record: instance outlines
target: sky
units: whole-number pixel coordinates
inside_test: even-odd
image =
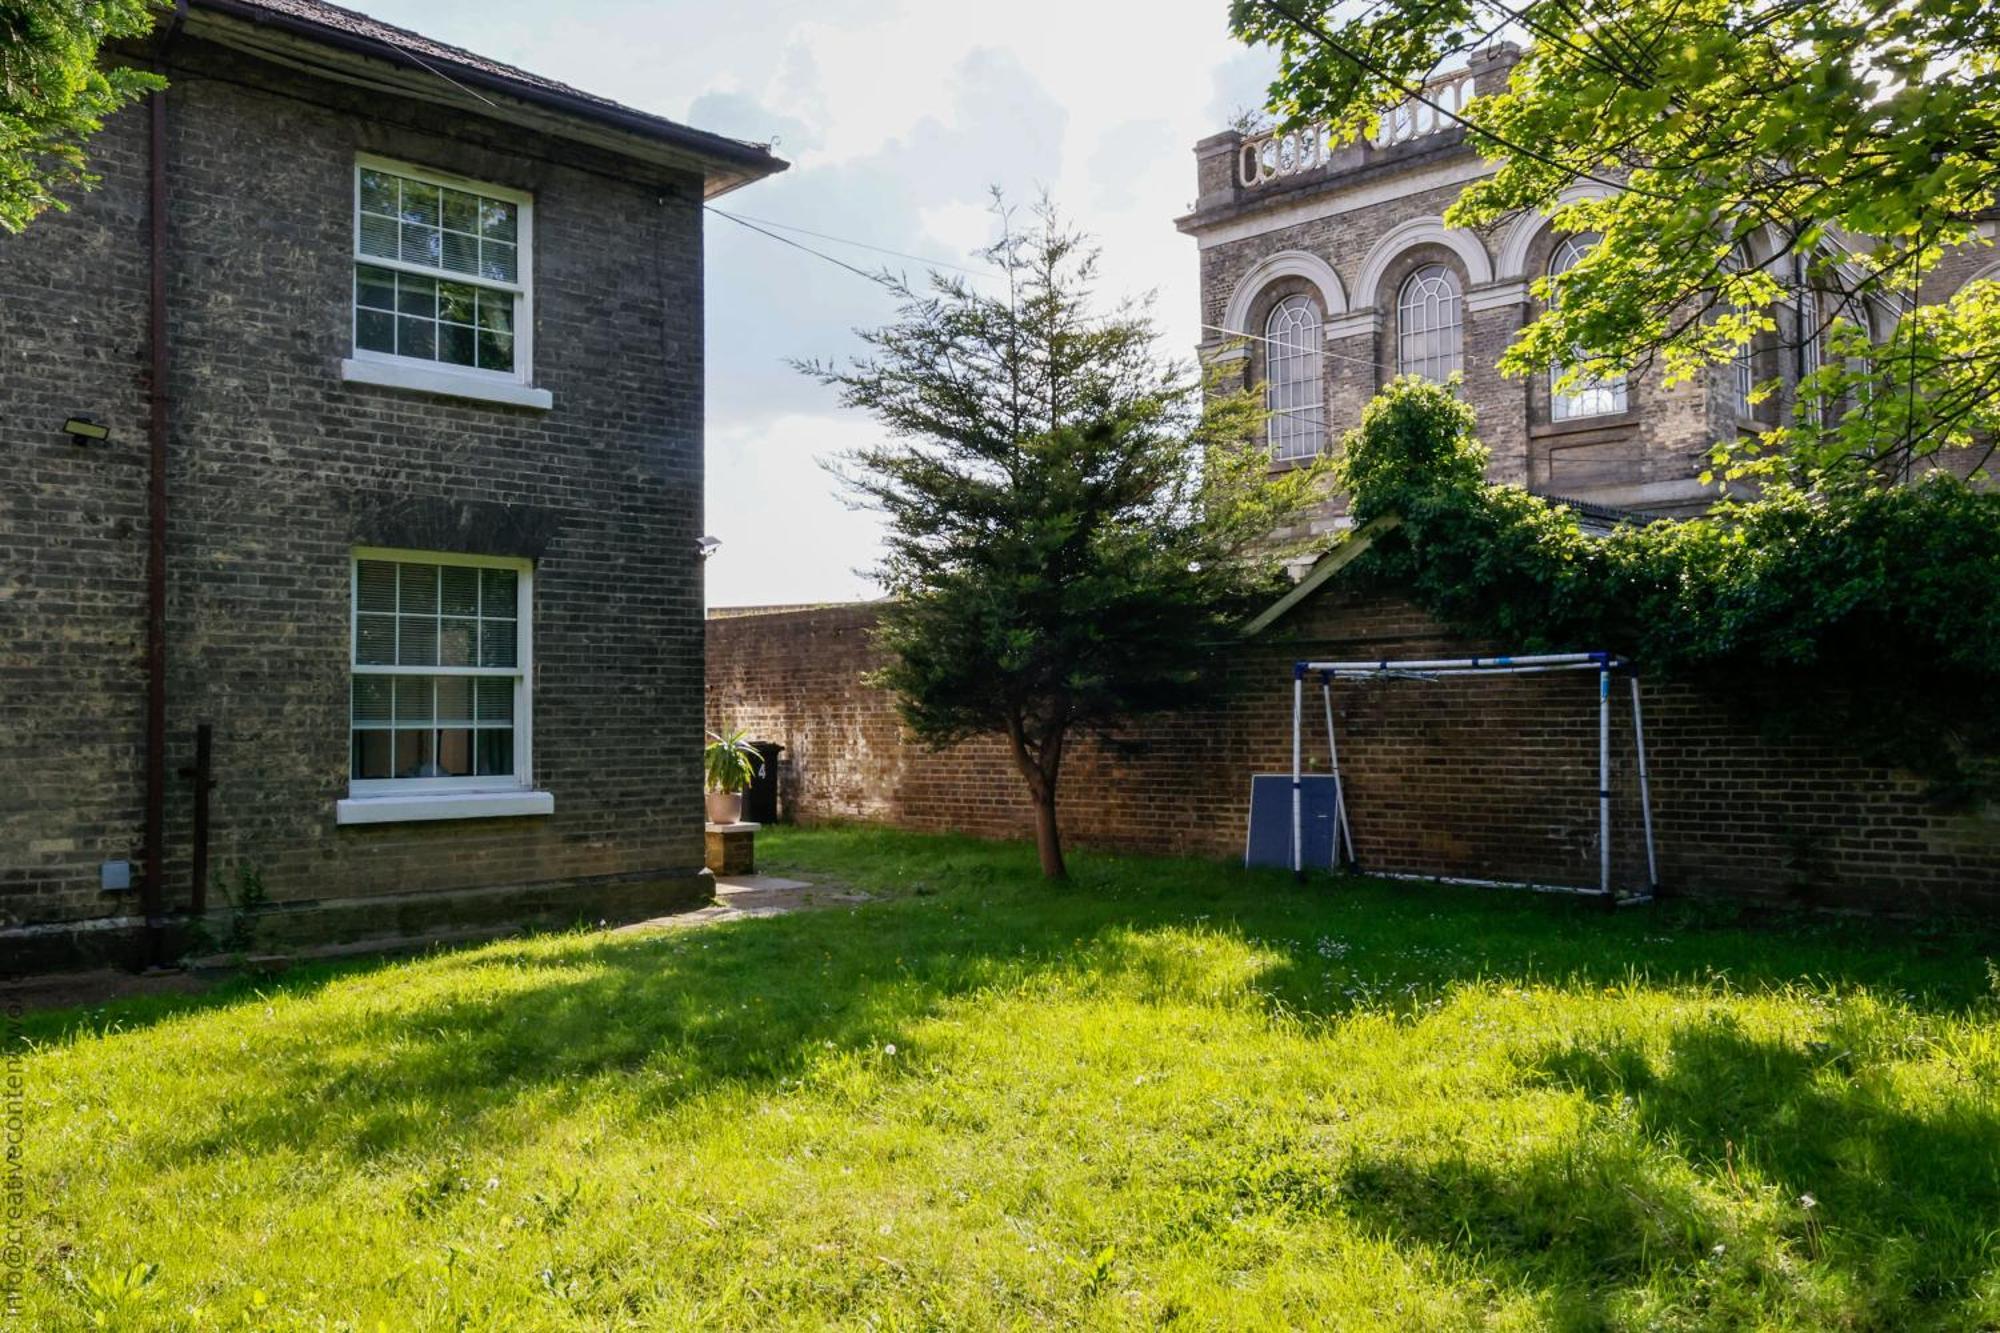
[[[1260,100],[1273,62],[1226,33],[1227,0],[1023,0],[978,6],[941,0],[736,0],[727,4],[591,0],[344,0],[371,15],[651,112],[740,138],[772,142],[791,170],[714,201],[723,210],[961,266],[994,235],[988,192],[995,186],[1025,205],[1045,192],[1104,247],[1102,291],[1108,296],[1155,294],[1163,354],[1190,357],[1198,339],[1197,249],[1171,225],[1194,201],[1193,144]],[[707,219],[706,529],[723,542],[705,570],[711,607],[841,601],[880,595],[868,574],[880,548],[877,516],[849,508],[820,461],[880,438],[870,419],[839,407],[831,391],[791,369],[790,360],[844,358],[860,350],[852,332],[893,318],[893,296],[861,277],[712,215]],[[916,278],[925,264],[793,232],[795,240],[868,270],[886,265]]]

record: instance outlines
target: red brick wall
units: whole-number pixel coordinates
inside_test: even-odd
[[[1866,766],[1828,737],[1767,741],[1720,700],[1684,686],[1648,682],[1643,686],[1662,882],[1669,892],[1725,894],[1897,912],[2000,909],[2000,817],[1942,813],[1926,805],[1918,779]],[[1566,673],[1494,679],[1340,684],[1335,695],[1348,802],[1361,861],[1375,869],[1590,885],[1597,881],[1595,675]],[[1019,837],[1032,828],[1023,786],[998,740],[978,740],[935,754],[903,739],[890,699],[861,678],[879,660],[868,639],[874,608],[846,606],[707,622],[708,716],[786,745],[779,777],[784,808],[801,823],[852,818],[917,829]],[[1223,709],[1154,719],[1133,727],[1121,754],[1090,743],[1075,749],[1062,777],[1059,815],[1071,843],[1233,857],[1242,852],[1250,774],[1289,770],[1291,663],[1301,657],[1406,657],[1494,650],[1451,638],[1407,604],[1334,586],[1306,602],[1244,651],[1240,690]],[[1645,881],[1627,686],[1614,681],[1614,867],[1624,887]],[[1315,689],[1308,692],[1308,766],[1325,771],[1324,715]]]

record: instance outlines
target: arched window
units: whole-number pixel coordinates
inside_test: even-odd
[[[1557,363],[1550,368],[1551,413],[1553,419],[1566,420],[1623,412],[1627,406],[1627,389],[1625,376],[1580,380],[1565,393],[1558,386],[1571,367]],[[1561,276],[1575,266],[1600,239],[1595,235],[1564,237],[1554,249],[1548,266],[1552,305],[1558,298],[1556,287]]]
[[[1398,301],[1398,374],[1415,374],[1437,383],[1462,368],[1462,302],[1458,280],[1452,270],[1438,263],[1419,268],[1404,282]]]
[[[1319,452],[1324,441],[1322,359],[1322,327],[1318,311],[1309,297],[1295,294],[1279,302],[1268,317],[1266,330],[1268,437],[1273,457],[1278,460],[1308,459]]]
[[[1739,418],[1750,419],[1756,415],[1757,405],[1751,400],[1758,383],[1754,347],[1752,343],[1739,347],[1732,359],[1732,373],[1734,410]],[[1750,266],[1749,258],[1739,243],[1722,263],[1728,272],[1737,273]]]
[[[1797,302],[1798,334],[1800,350],[1800,378],[1805,381],[1819,372],[1823,365],[1824,333],[1820,302],[1816,291],[1808,286],[1800,288]]]

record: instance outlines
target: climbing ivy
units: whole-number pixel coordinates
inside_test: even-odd
[[[1400,591],[1456,631],[1524,650],[1608,648],[1628,656],[1646,674],[1697,681],[1755,714],[1768,733],[1842,731],[1863,756],[1922,774],[1940,799],[1961,802],[2000,795],[2000,496],[1941,473],[1901,487],[1851,483],[1813,492],[1776,484],[1755,501],[1726,503],[1704,518],[1621,526],[1606,537],[1586,534],[1570,506],[1484,480],[1488,451],[1475,439],[1473,410],[1450,388],[1405,377],[1384,390],[1345,439],[1337,474],[1357,525],[1393,513],[1403,522],[1379,538],[1354,569]]]

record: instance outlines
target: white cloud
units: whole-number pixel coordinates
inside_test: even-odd
[[[1136,7],[1120,0],[1018,0],[999,11],[931,0],[745,0],[715,7],[612,0],[558,7],[518,0],[346,0],[379,17],[660,114],[751,139],[779,138],[793,170],[718,202],[722,208],[959,264],[992,236],[988,186],[1026,203],[1046,187],[1069,216],[1103,244],[1106,295],[1158,292],[1164,352],[1185,356],[1197,340],[1196,251],[1171,225],[1194,197],[1192,145],[1260,95],[1272,62],[1228,39],[1224,0],[1181,0]],[[708,526],[726,545],[708,568],[710,604],[779,603],[869,595],[870,585],[850,571],[872,562],[879,531],[873,516],[847,511],[817,459],[873,437],[870,423],[840,412],[827,391],[788,368],[787,359],[851,355],[853,326],[882,323],[894,310],[889,292],[823,261],[712,217],[708,225]],[[800,235],[795,239],[866,269],[920,265]]]

